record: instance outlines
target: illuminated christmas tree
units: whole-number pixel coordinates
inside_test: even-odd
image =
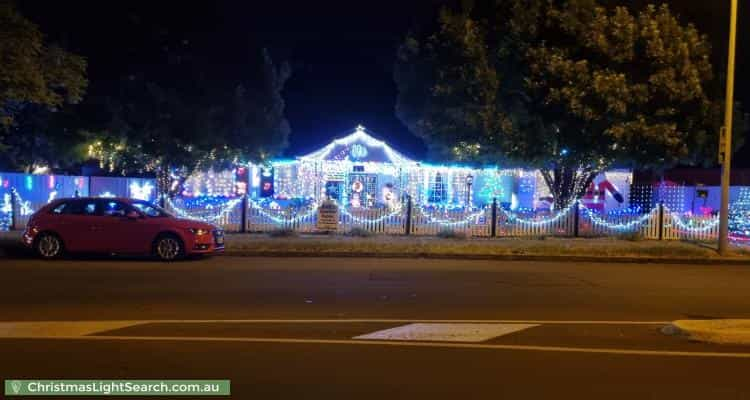
[[[485,203],[489,204],[496,198],[500,203],[507,201],[508,193],[505,191],[508,184],[508,177],[495,173],[485,177],[484,178],[484,183],[477,196]]]

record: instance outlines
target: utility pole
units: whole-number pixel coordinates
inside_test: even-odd
[[[735,51],[736,47],[736,33],[738,0],[731,0],[729,44],[728,49],[728,64],[724,128],[721,136],[719,152],[719,157],[722,164],[721,191],[721,198],[720,219],[718,252],[723,255],[727,253],[729,236],[728,226],[730,177],[731,176],[732,134],[734,98]]]

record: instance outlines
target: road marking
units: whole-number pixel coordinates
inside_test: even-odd
[[[387,329],[385,329],[354,337],[353,339],[362,340],[420,341],[463,342],[476,343],[486,341],[501,336],[538,326],[538,324],[507,324],[485,323],[414,323]]]
[[[56,321],[34,322],[0,322],[0,337],[6,337],[10,338],[19,337],[41,337],[46,338],[54,336],[66,337],[71,336],[80,336],[89,335],[100,332],[118,329],[138,324],[130,321]]]
[[[349,340],[323,339],[291,339],[269,338],[241,338],[219,337],[176,337],[166,336],[162,337],[140,336],[59,336],[43,337],[35,336],[33,337],[16,337],[12,339],[33,339],[103,341],[162,341],[185,342],[218,342],[294,344],[316,344],[409,347],[502,350],[536,351],[547,352],[580,353],[650,356],[733,358],[750,359],[750,353],[728,352],[699,352],[677,351],[642,350],[603,348],[520,345],[510,345],[466,343],[428,342],[398,341]]]
[[[61,323],[65,322],[76,323],[91,323],[106,322],[136,324],[169,323],[182,323],[186,324],[193,323],[284,323],[290,324],[299,323],[309,324],[320,323],[464,323],[527,324],[535,324],[544,325],[559,324],[570,325],[583,324],[606,325],[668,325],[673,321],[651,321],[605,320],[601,321],[593,320],[503,320],[461,319],[405,319],[383,318],[350,318],[346,319],[188,319],[121,320],[108,320],[95,321],[85,320],[71,321],[0,321],[0,323]]]

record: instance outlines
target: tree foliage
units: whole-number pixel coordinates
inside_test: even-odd
[[[416,134],[424,139],[438,156],[466,161],[538,166],[560,207],[582,194],[595,176],[604,169],[617,165],[657,166],[663,168],[676,163],[698,163],[707,158],[714,161],[722,102],[712,70],[708,40],[692,24],[682,24],[666,6],[649,6],[635,14],[624,7],[603,7],[594,0],[501,0],[493,2],[464,3],[460,10],[443,9],[433,33],[407,36],[399,51],[394,77],[399,89],[397,116]]]
[[[237,163],[250,161],[261,162],[281,152],[287,146],[290,127],[284,115],[285,104],[281,94],[285,83],[291,74],[288,64],[275,65],[265,50],[261,53],[259,73],[244,79],[245,83],[228,83],[195,75],[192,68],[184,68],[192,85],[152,80],[145,76],[128,76],[123,79],[117,96],[110,95],[97,99],[97,105],[107,116],[102,126],[92,131],[83,149],[89,157],[99,160],[101,166],[111,173],[125,174],[142,173],[157,173],[162,191],[178,192],[180,186],[172,184],[175,177],[180,182],[196,169],[221,168]],[[177,74],[182,81],[186,75]]]
[[[56,117],[51,112],[58,111],[64,104],[74,104],[81,101],[88,84],[86,77],[86,60],[53,44],[45,43],[43,35],[37,26],[19,13],[10,0],[0,0],[0,150],[3,154],[0,163],[7,168],[27,168],[39,159],[55,161],[55,156],[48,157],[55,145],[66,143],[69,138],[66,132],[57,132],[57,137],[47,129],[47,123]]]

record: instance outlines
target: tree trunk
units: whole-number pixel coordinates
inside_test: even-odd
[[[184,184],[187,178],[182,175],[175,179],[170,172],[169,168],[161,165],[156,171],[156,178],[157,188],[160,200],[160,204],[163,208],[165,201],[165,197],[172,198],[176,195],[182,192]]]
[[[159,202],[161,207],[165,207],[165,197],[171,197],[170,189],[171,183],[171,177],[168,168],[161,165],[156,171],[156,181],[159,198]]]
[[[600,171],[584,168],[567,166],[563,165],[557,165],[553,168],[544,168],[540,170],[545,181],[553,197],[555,210],[563,210],[582,197]]]

